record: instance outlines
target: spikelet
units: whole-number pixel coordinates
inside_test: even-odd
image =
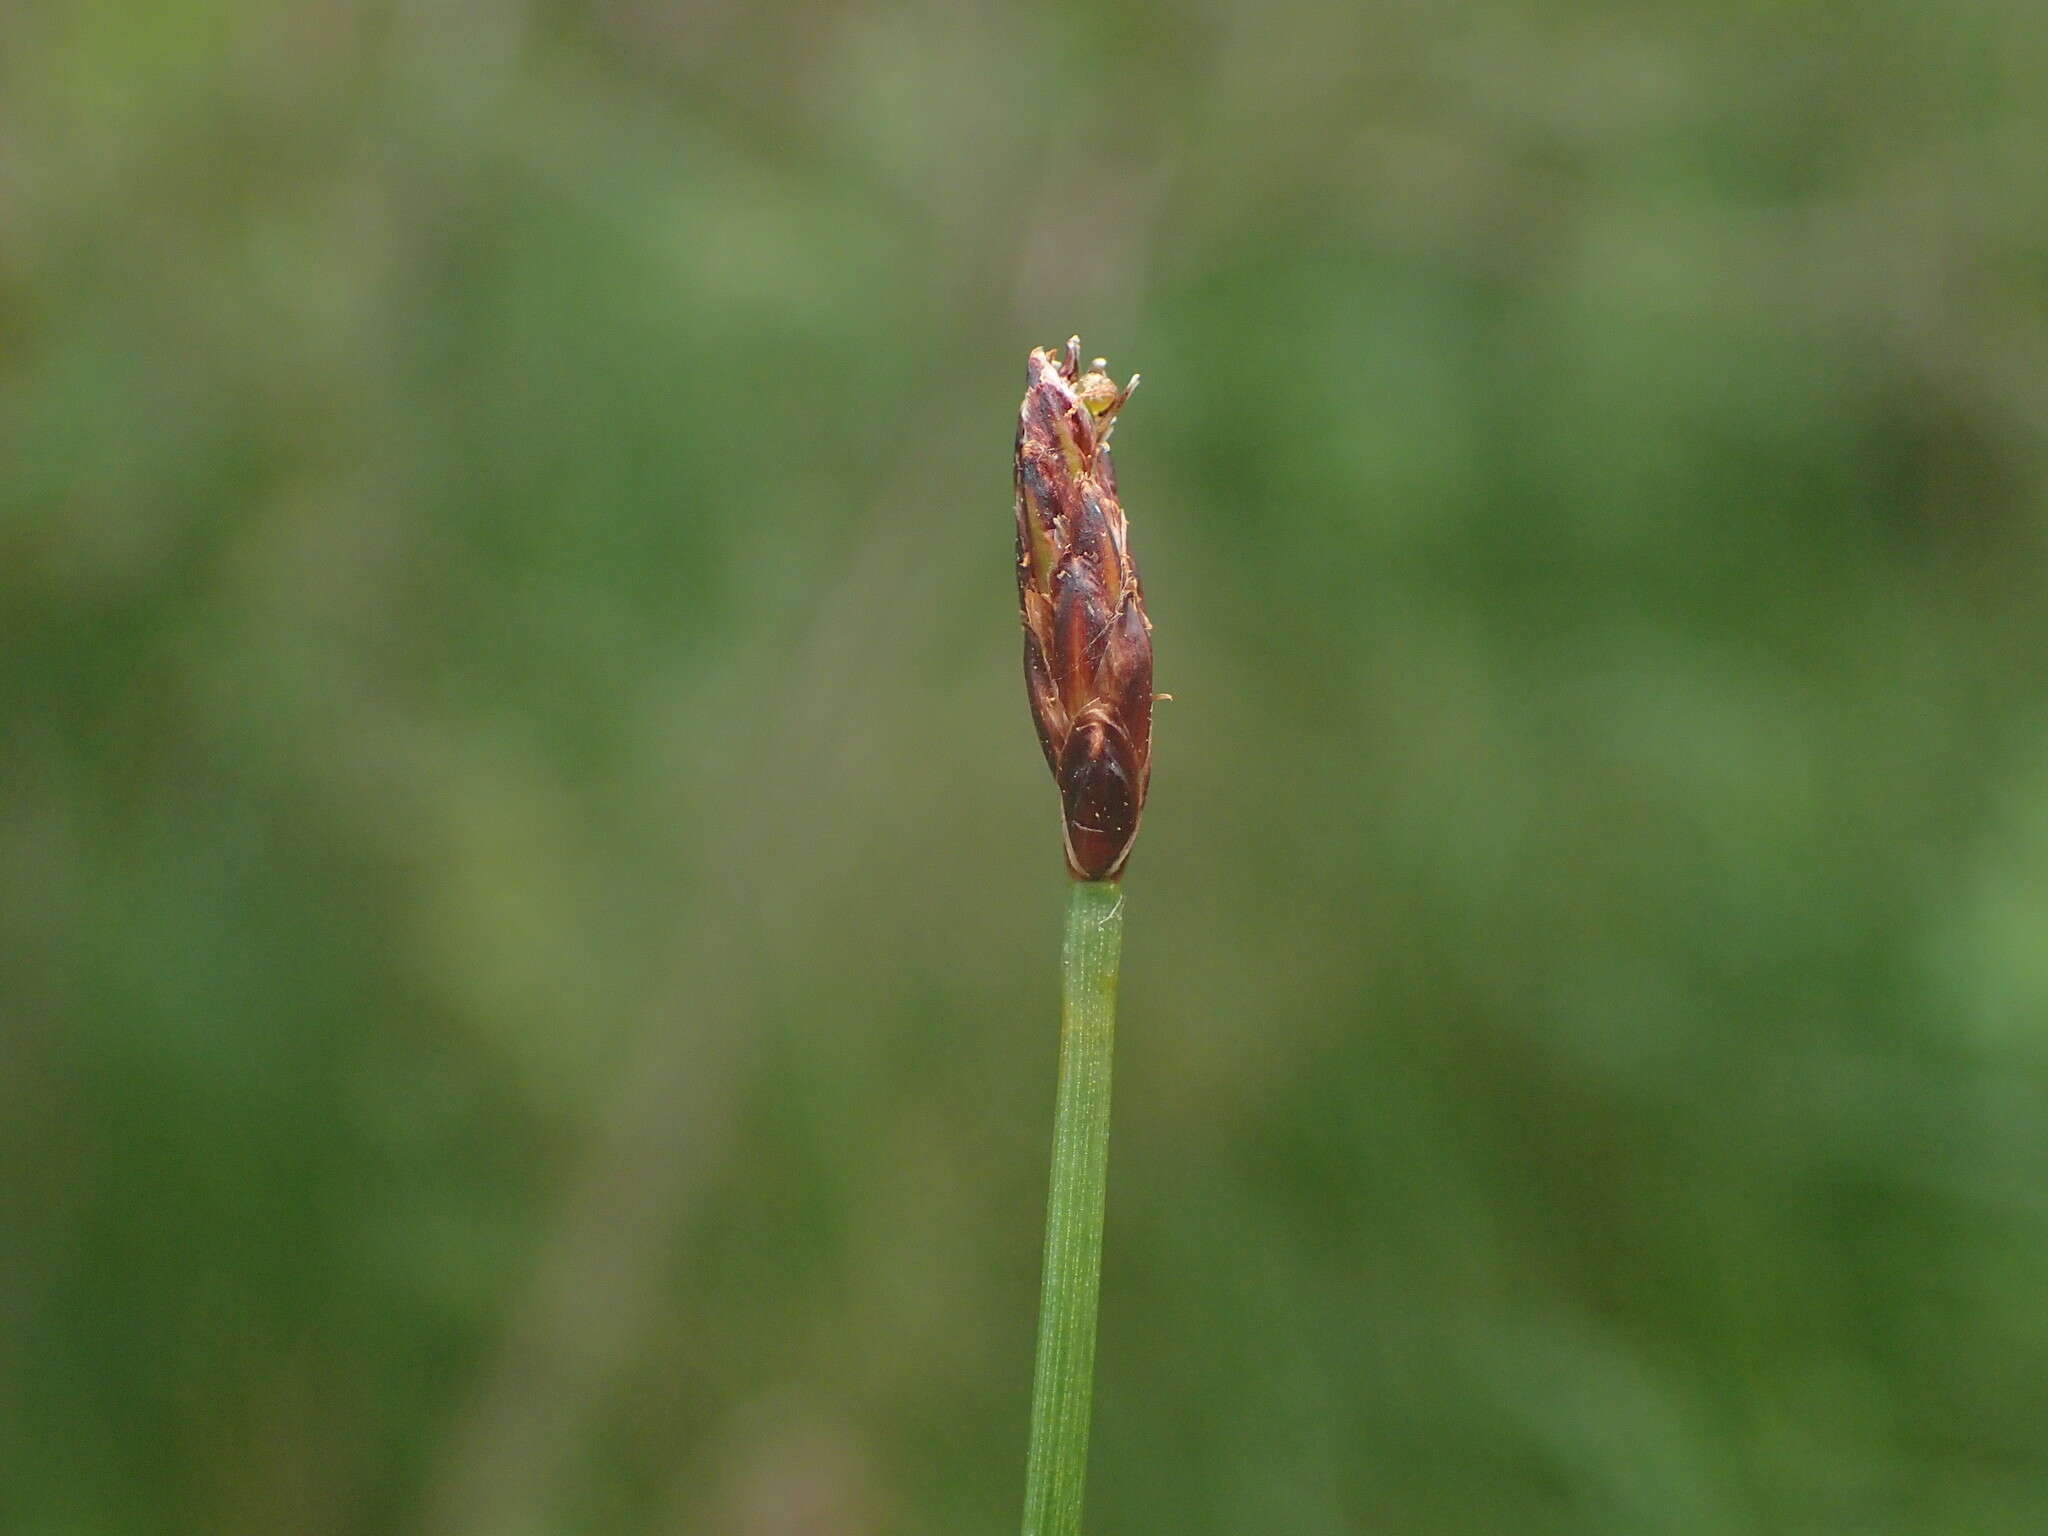
[[[1029,357],[1015,453],[1018,576],[1027,690],[1037,732],[1062,798],[1066,863],[1077,880],[1115,880],[1121,875],[1137,832],[1147,790],[1153,686],[1150,626],[1118,496],[1108,441],[1114,421],[1139,379],[1119,387],[1107,376],[1100,358],[1084,373],[1077,336],[1057,355],[1035,348]]]

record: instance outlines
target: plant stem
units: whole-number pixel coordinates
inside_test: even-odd
[[[1087,1455],[1104,1218],[1116,991],[1122,932],[1121,886],[1107,881],[1075,881],[1072,886],[1062,957],[1063,1001],[1059,1071],[1023,1529],[1024,1536],[1079,1536]]]

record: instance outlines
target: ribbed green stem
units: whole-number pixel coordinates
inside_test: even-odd
[[[1087,1457],[1105,1201],[1116,989],[1122,936],[1122,897],[1119,883],[1076,881],[1072,886],[1063,950],[1063,1003],[1058,1085],[1023,1530],[1024,1536],[1079,1536]]]

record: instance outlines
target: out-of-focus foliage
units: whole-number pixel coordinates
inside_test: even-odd
[[[12,0],[0,26],[0,1523],[20,1534],[942,1536],[1012,1528],[1018,1502],[1053,1062],[1060,843],[1018,676],[1007,465],[1025,350],[1071,332],[1148,379],[1119,432],[1120,472],[1157,629],[1161,706],[1148,823],[1133,861],[1091,1525],[1102,1532],[2005,1535],[2048,1528],[2048,41],[2034,0],[1963,5],[1091,4],[1056,8],[483,0]]]

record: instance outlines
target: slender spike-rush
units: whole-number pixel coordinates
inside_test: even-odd
[[[1148,785],[1152,686],[1150,631],[1109,450],[1113,422],[1139,380],[1117,387],[1099,358],[1084,373],[1076,337],[1057,356],[1043,348],[1031,352],[1015,450],[1018,577],[1028,695],[1041,745],[1060,792],[1070,891],[1062,965],[1062,1028],[1023,1528],[1024,1536],[1079,1536],[1087,1457],[1104,1222],[1115,1005],[1123,919],[1122,874],[1137,832]]]
[[[1031,351],[1016,443],[1015,466],[1018,577],[1027,689],[1037,732],[1062,799],[1065,850],[1069,871],[1078,880],[1117,880],[1121,874],[1138,830],[1148,784],[1152,689],[1151,629],[1117,491],[1109,443],[1115,421],[1139,380],[1116,386],[1100,358],[1084,373],[1077,336],[1056,357],[1044,348]]]

